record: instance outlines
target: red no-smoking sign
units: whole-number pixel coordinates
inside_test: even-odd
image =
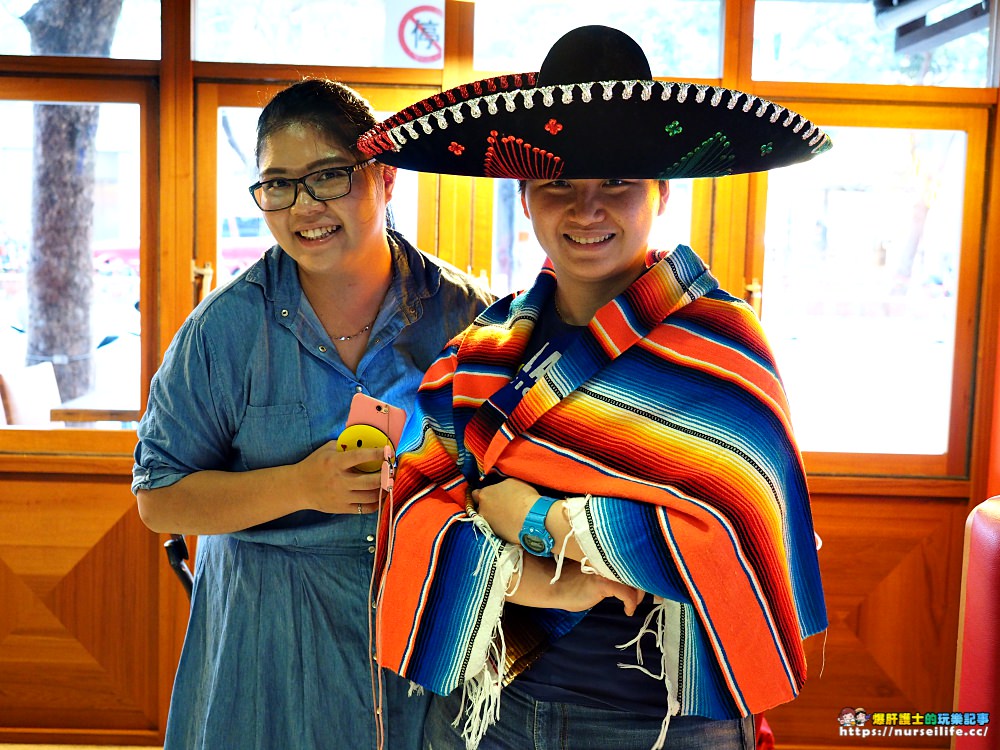
[[[441,60],[443,56],[443,13],[441,9],[431,5],[422,5],[413,8],[404,15],[398,29],[398,38],[402,49],[412,59],[421,63],[429,63]]]

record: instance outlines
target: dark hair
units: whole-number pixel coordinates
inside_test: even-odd
[[[310,126],[350,151],[360,162],[361,156],[355,145],[359,136],[374,126],[377,120],[369,102],[351,88],[338,82],[320,78],[306,78],[289,86],[276,94],[264,108],[258,119],[255,155],[258,162],[266,139],[277,131],[292,124],[302,124]]]

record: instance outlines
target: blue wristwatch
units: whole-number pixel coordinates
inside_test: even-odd
[[[536,501],[528,512],[518,538],[520,544],[524,550],[533,555],[544,557],[553,557],[554,539],[546,528],[545,521],[549,508],[559,499],[555,498],[542,496]]]

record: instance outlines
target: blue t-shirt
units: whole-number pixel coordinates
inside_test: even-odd
[[[517,677],[516,682],[520,689],[537,700],[571,703],[605,709],[610,708],[661,718],[667,709],[665,683],[637,669],[621,668],[619,664],[637,664],[636,647],[618,648],[636,637],[653,606],[652,597],[647,595],[632,616],[625,615],[622,601],[614,598],[606,599],[594,606],[575,628],[557,641],[528,669]],[[584,328],[562,322],[551,299],[541,313],[525,352],[525,362],[545,360],[548,351],[536,359],[536,355],[550,342],[559,342],[556,348],[565,348]],[[661,654],[654,641],[655,636],[651,633],[644,636],[640,642],[643,664],[653,674],[659,674]],[[530,378],[530,383],[538,379],[536,374]],[[537,488],[545,493],[548,488]]]

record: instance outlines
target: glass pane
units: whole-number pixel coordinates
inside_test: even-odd
[[[443,68],[444,0],[274,0],[234,3],[229,0],[194,0],[194,58],[205,61],[368,67]]]
[[[0,145],[0,171],[17,190],[6,190],[0,205],[0,373],[6,382],[26,384],[27,392],[3,394],[9,422],[12,407],[22,416],[14,422],[37,424],[64,420],[68,426],[120,426],[134,421],[139,404],[140,362],[139,279],[140,193],[139,106],[134,104],[42,104],[0,101],[5,137]],[[42,387],[54,372],[57,388]]]
[[[838,156],[768,173],[762,317],[788,390],[796,432],[804,451],[939,455],[946,453],[950,409],[967,138],[961,131],[829,127]]]
[[[120,59],[160,59],[161,0],[122,0],[120,16],[111,16],[99,22],[94,21],[93,13],[79,13],[80,9],[99,5],[92,2],[87,4],[69,0],[59,3],[48,3],[49,12],[59,20],[58,28],[61,33],[49,33],[33,47],[29,25],[43,4],[27,0],[4,0],[0,5],[0,54],[29,56],[38,55],[97,57]]]
[[[217,205],[218,209],[217,256],[220,272],[219,284],[243,270],[259,258],[275,242],[247,188],[258,179],[255,159],[256,125],[261,109],[252,107],[219,107],[217,157]],[[417,235],[417,205],[418,173],[399,169],[390,205],[394,226],[410,241],[415,243]],[[376,111],[376,118],[385,118],[394,113]]]
[[[646,53],[653,75],[672,78],[717,78],[721,76],[721,52],[722,4],[720,0],[631,0],[627,2],[609,3],[604,0],[507,0],[503,2],[477,2],[475,8],[475,35],[474,66],[477,70],[503,72],[522,72],[537,71],[552,44],[565,33],[579,25],[602,24],[618,28],[633,37]]]
[[[499,295],[525,289],[532,284],[546,258],[533,233],[531,223],[524,215],[516,180],[499,180],[495,181],[493,228],[494,227],[492,266],[490,278],[492,290]],[[656,219],[650,237],[650,246],[656,249],[670,249],[679,244],[691,245],[692,180],[670,180],[670,196],[664,214]]]
[[[754,30],[753,78],[757,80],[974,87],[988,86],[987,65],[989,42],[989,12],[975,0],[925,0],[896,4],[881,0],[870,2],[816,2],[812,0],[756,0]],[[915,17],[906,10],[917,7],[924,9]]]

